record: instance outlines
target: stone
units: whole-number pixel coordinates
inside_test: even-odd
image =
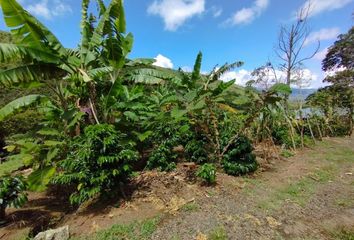
[[[68,240],[69,238],[69,226],[65,226],[57,229],[52,229],[42,232],[38,233],[35,237],[34,240]]]

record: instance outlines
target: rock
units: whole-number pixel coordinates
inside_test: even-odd
[[[69,226],[65,226],[57,229],[51,229],[40,233],[35,236],[34,240],[68,240],[69,238]]]

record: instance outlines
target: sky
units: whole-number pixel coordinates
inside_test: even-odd
[[[326,73],[321,71],[321,62],[325,55],[328,47],[332,45],[339,34],[346,33],[354,24],[354,0],[192,0],[124,0],[127,23],[127,30],[134,34],[134,46],[130,58],[148,57],[157,59],[156,65],[176,69],[181,68],[187,71],[191,70],[198,52],[202,50],[203,56],[202,71],[207,72],[212,70],[214,66],[237,61],[245,62],[243,66],[230,72],[223,76],[224,80],[236,78],[236,83],[243,85],[252,78],[251,73],[254,69],[264,64],[270,60],[276,66],[281,63],[275,53],[278,35],[281,26],[288,26],[294,22],[297,11],[311,1],[311,10],[308,21],[310,34],[303,50],[304,56],[312,53],[320,40],[320,49],[314,58],[305,62],[304,71],[304,76],[311,81],[307,87],[316,88],[323,86],[322,81]],[[80,40],[81,0],[19,0],[22,6],[47,26],[60,40],[66,47],[75,48]],[[1,15],[0,30],[8,30]],[[92,5],[90,10],[95,11],[96,7]]]

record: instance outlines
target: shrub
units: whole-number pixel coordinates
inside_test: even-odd
[[[179,154],[172,152],[172,147],[169,141],[165,141],[159,145],[156,149],[154,149],[149,158],[147,164],[147,168],[151,169],[156,168],[161,171],[170,171],[176,168],[176,164],[175,162]]]
[[[256,156],[252,152],[253,148],[249,139],[243,136],[237,139],[230,147],[224,156],[222,164],[224,169],[227,174],[232,175],[240,175],[249,173],[254,171],[258,168],[258,164],[256,160]]]
[[[206,141],[199,140],[195,139],[191,139],[186,145],[185,148],[185,152],[187,156],[188,159],[199,164],[207,162],[208,158],[208,153],[205,147],[206,145]]]
[[[119,184],[127,178],[131,172],[131,164],[138,159],[138,153],[133,149],[134,143],[124,141],[124,134],[116,130],[113,125],[103,124],[99,125],[94,125],[86,127],[83,135],[78,137],[70,143],[70,153],[65,160],[62,161],[58,164],[62,171],[58,176],[54,178],[54,183],[75,185],[78,190],[69,197],[72,204],[80,204],[101,194],[106,194],[113,190]]]
[[[178,157],[177,153],[173,151],[173,148],[181,145],[185,145],[185,142],[190,138],[189,127],[188,125],[185,125],[181,122],[174,123],[172,122],[161,122],[161,124],[154,130],[154,134],[152,136],[155,147],[151,153],[148,160],[147,164],[147,168],[150,169],[156,168],[162,171],[169,171],[173,170],[176,166],[176,162]]]
[[[214,164],[210,164],[206,163],[199,167],[199,168],[196,173],[196,176],[200,178],[206,183],[210,185],[211,184],[215,184],[216,182],[216,166],[215,168]]]
[[[25,183],[21,177],[4,177],[0,179],[0,222],[4,220],[5,220],[5,211],[7,207],[12,206],[16,208],[22,207],[27,201],[27,196],[25,192],[26,188],[26,184]]]

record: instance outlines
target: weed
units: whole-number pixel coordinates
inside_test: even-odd
[[[308,201],[315,192],[318,185],[325,183],[333,179],[335,173],[337,169],[335,165],[330,165],[318,170],[296,182],[293,182],[289,184],[284,188],[276,190],[272,195],[271,199],[267,199],[258,203],[258,207],[261,209],[266,210],[278,209],[285,200],[287,200],[298,204],[303,207]]]
[[[294,154],[294,153],[286,149],[284,149],[280,154],[282,157],[289,158],[295,155]]]
[[[337,240],[354,240],[354,229],[350,229],[342,228],[342,229],[332,232],[331,233],[332,237]]]
[[[194,212],[199,210],[200,206],[196,203],[189,203],[185,205],[182,207],[183,212],[184,211],[189,212]]]
[[[227,240],[228,238],[227,234],[224,228],[222,227],[218,227],[216,228],[211,231],[210,232],[208,236],[208,239],[211,240]]]
[[[214,164],[208,164],[206,163],[199,167],[198,171],[196,172],[196,176],[200,178],[206,183],[209,185],[215,184],[216,182],[216,166],[215,168]]]
[[[138,240],[142,240],[149,239],[156,229],[158,223],[161,220],[157,217],[155,218],[146,220],[142,222],[135,222],[131,224],[127,225],[114,225],[109,229],[101,231],[97,233],[92,236],[87,236],[74,239],[77,240],[81,240],[85,239],[90,240],[111,240],[115,239]]]

